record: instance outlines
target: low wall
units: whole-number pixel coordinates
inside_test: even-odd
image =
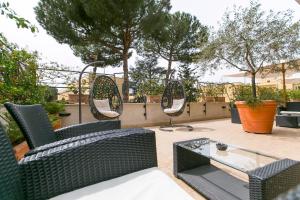
[[[156,103],[146,103],[146,112],[143,103],[124,103],[123,108],[123,113],[120,117],[122,124],[122,128],[131,127],[141,127],[161,125],[168,124],[170,117],[163,113],[161,109],[160,104]],[[184,122],[196,121],[212,119],[225,118],[230,117],[229,104],[221,102],[210,102],[204,103],[199,102],[195,103],[190,103],[190,114],[188,113],[189,109],[187,105],[183,114],[177,117],[173,117],[173,122],[181,123]],[[62,117],[62,125],[66,126],[74,124],[78,124],[78,104],[71,104],[64,106],[67,112],[71,113],[71,115],[67,117]],[[86,104],[82,104],[82,122],[90,122],[97,121],[90,112],[90,107]],[[144,114],[146,113],[146,117]]]

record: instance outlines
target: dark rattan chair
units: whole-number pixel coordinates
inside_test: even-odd
[[[90,91],[89,100],[91,111],[94,117],[99,120],[112,119],[117,118],[122,114],[123,108],[122,98],[121,97],[117,86],[113,79],[107,76],[103,75],[100,75],[95,78]]]
[[[167,85],[163,93],[163,95],[161,101],[161,107],[163,112],[169,116],[170,116],[170,121],[169,125],[163,126],[160,127],[160,130],[165,131],[173,131],[173,130],[169,128],[184,127],[191,131],[193,130],[193,127],[188,125],[178,125],[173,124],[172,119],[172,117],[175,117],[180,115],[184,112],[186,105],[186,99],[185,90],[183,85],[180,81],[176,80],[171,80]]]
[[[278,108],[278,113],[276,116],[276,126],[283,127],[296,128],[300,128],[300,116],[293,116],[283,115],[282,116],[281,111],[293,111],[300,112],[300,102],[287,102],[286,107],[287,108],[281,107]]]
[[[41,105],[18,105],[10,103],[5,103],[4,105],[17,123],[25,138],[30,148],[30,150],[41,146],[59,141],[65,139],[83,135],[90,133],[103,131],[116,129],[120,129],[121,125],[119,120],[103,121],[89,123],[70,126],[64,128],[58,129],[54,131],[49,120],[46,112]]]
[[[42,200],[51,198],[71,191],[137,171],[157,166],[155,135],[153,131],[142,129],[131,129],[126,131],[120,130],[114,130],[116,134],[104,135],[99,135],[92,138],[87,138],[78,142],[71,143],[46,150],[41,153],[29,156],[17,163],[13,151],[12,147],[0,124],[0,200]]]

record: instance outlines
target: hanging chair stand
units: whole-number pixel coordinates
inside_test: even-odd
[[[102,114],[104,113],[99,112],[96,107],[94,103],[93,99],[91,99],[91,95],[89,95],[89,101],[91,108],[92,113],[96,119],[102,120],[105,119],[112,119],[117,118],[122,114],[123,108],[123,104],[118,88],[115,83],[110,77],[103,75],[101,76],[104,77],[104,81],[98,81],[102,83],[105,82],[104,85],[106,84],[110,84],[110,88],[114,88],[113,91],[114,95],[114,100],[112,103],[112,98],[109,97],[111,96],[105,96],[104,98],[109,100],[109,107],[112,108],[111,111],[117,112],[119,116],[109,117],[108,117]],[[82,76],[87,68],[92,67],[97,68],[101,66],[95,66],[98,64],[103,64],[103,61],[96,61],[90,63],[83,68],[79,75],[79,104],[78,108],[79,118],[79,124],[82,123],[82,86],[81,79],[82,81]],[[93,83],[93,85],[90,91],[93,91],[95,87],[94,83],[95,83],[96,78]],[[117,104],[118,105],[114,106],[116,100],[115,99],[117,99]],[[106,92],[100,91],[100,93],[104,93]]]
[[[193,131],[193,127],[189,125],[175,124],[173,123],[172,118],[180,115],[184,112],[186,104],[186,97],[184,87],[182,83],[180,81],[176,80],[171,80],[167,85],[164,91],[161,101],[161,107],[163,112],[169,116],[170,116],[170,120],[168,125],[160,126],[159,130],[163,131],[167,131],[170,132],[174,131],[174,128],[187,128],[188,131]],[[168,110],[172,109],[174,105],[174,103],[177,104],[174,112],[165,112]],[[178,109],[179,104],[180,108]],[[176,103],[174,102],[177,101]]]
[[[175,128],[187,128],[188,131],[193,131],[194,128],[192,126],[188,125],[179,124],[175,124],[172,122],[172,118],[170,118],[169,125],[161,126],[160,126],[159,130],[169,132],[173,132]]]

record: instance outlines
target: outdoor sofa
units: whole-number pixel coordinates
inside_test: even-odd
[[[132,129],[126,132],[120,132],[113,134],[99,135],[80,140],[45,150],[27,157],[17,163],[13,153],[12,147],[0,124],[0,200],[40,200],[53,198],[55,200],[97,200],[101,199],[110,200],[159,200],[163,199],[182,200],[193,200],[190,196],[166,175],[157,169],[157,161],[155,135],[154,131],[142,129]]]
[[[285,108],[280,108],[278,109],[278,113],[276,116],[276,126],[282,127],[299,128],[300,126],[300,102],[287,102],[287,104]]]
[[[74,142],[80,139],[83,139],[94,136],[101,133],[103,130],[106,134],[110,133],[109,130],[121,129],[121,124],[120,120],[114,120],[100,121],[69,126],[57,130],[53,130],[51,123],[46,112],[42,106],[38,104],[34,105],[20,105],[9,103],[4,103],[5,107],[14,119],[18,125],[24,136],[31,150],[38,149],[44,149],[50,147],[58,146],[70,142]]]

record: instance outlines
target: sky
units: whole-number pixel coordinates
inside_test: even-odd
[[[33,9],[37,4],[39,0],[8,0],[11,6],[17,13],[19,15],[25,18],[38,27],[39,31],[34,34],[27,30],[18,29],[15,24],[1,16],[0,19],[0,32],[4,33],[4,34],[9,41],[17,44],[21,47],[31,51],[38,51],[41,58],[41,62],[48,62],[53,61],[68,66],[73,69],[80,70],[85,66],[78,57],[74,56],[72,51],[68,45],[64,44],[59,44],[56,40],[46,33],[46,32],[38,23],[35,18],[35,14]],[[196,16],[200,21],[201,23],[210,27],[218,28],[218,23],[221,19],[226,9],[231,9],[233,5],[242,6],[248,6],[250,1],[248,0],[171,0],[172,8],[171,12],[180,11],[184,11]],[[294,11],[295,20],[300,20],[300,5],[294,0],[261,0],[262,8],[265,10],[269,10],[280,11],[289,9]],[[206,73],[201,79],[201,81],[207,81],[220,82],[229,81],[222,76],[236,71],[235,70],[224,69],[226,70],[221,70],[214,74]],[[122,72],[121,68],[115,69],[107,68],[106,73],[117,72]],[[135,57],[132,57],[129,61],[129,66],[134,66],[135,61]]]

